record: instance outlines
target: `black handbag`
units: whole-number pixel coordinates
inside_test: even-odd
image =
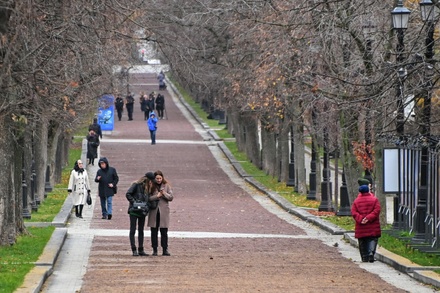
[[[86,201],[87,205],[91,205],[92,203],[92,199],[89,191],[86,199]]]
[[[129,211],[130,215],[139,216],[145,216],[148,214],[149,210],[149,204],[148,206],[147,202],[139,201],[135,201],[132,206],[131,206]]]

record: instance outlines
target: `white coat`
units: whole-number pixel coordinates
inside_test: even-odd
[[[83,172],[79,172],[75,170],[72,170],[70,177],[68,186],[68,190],[72,195],[73,205],[85,205],[86,203],[87,196],[88,192],[90,189],[89,179],[87,171],[85,169]]]

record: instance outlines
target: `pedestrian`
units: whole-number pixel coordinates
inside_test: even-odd
[[[372,181],[371,181],[367,178],[359,178],[358,180],[358,184],[359,186],[366,185],[369,187],[370,193],[373,193],[373,188]]]
[[[355,222],[355,236],[358,240],[359,250],[361,256],[362,262],[374,262],[374,257],[376,250],[378,239],[381,235],[380,219],[379,218],[381,207],[378,199],[371,193],[370,193],[368,185],[361,185],[359,188],[359,193],[352,206],[351,213]]]
[[[142,97],[141,108],[142,112],[143,110],[144,116],[144,120],[147,120],[149,115],[148,104],[149,104],[148,97],[145,95],[143,95]]]
[[[128,121],[132,121],[133,119],[134,100],[133,94],[128,94],[126,98],[126,106],[128,117]]]
[[[91,131],[89,130],[94,130],[94,131],[98,136],[101,140],[102,138],[102,132],[101,127],[98,123],[97,118],[94,118],[92,124],[90,124],[88,130]]]
[[[140,94],[139,102],[141,111],[145,111],[144,110],[142,103],[143,103],[145,99],[145,95],[143,91],[141,91]]]
[[[162,70],[158,75],[157,78],[159,82],[159,90],[164,90],[166,89],[165,76],[165,75]]]
[[[149,119],[147,120],[147,124],[150,132],[151,142],[152,146],[156,144],[156,138],[157,124],[158,120],[156,117],[154,112],[151,112],[150,115]]]
[[[165,102],[164,97],[163,95],[159,93],[155,101],[157,113],[158,113],[158,117],[159,119],[163,119],[164,114]]]
[[[153,93],[150,93],[146,102],[146,109],[148,112],[149,113],[153,112],[155,109],[155,92],[151,92]]]
[[[120,121],[121,121],[124,105],[124,101],[122,97],[118,94],[116,99],[115,102],[115,106],[117,113],[119,122]]]
[[[94,161],[98,156],[98,146],[100,145],[100,141],[98,136],[93,129],[90,129],[88,135],[86,136],[87,144],[87,154],[88,164],[90,164],[94,165]]]
[[[81,160],[77,160],[74,165],[74,167],[70,175],[68,186],[68,193],[72,195],[72,199],[75,210],[75,216],[79,218],[83,218],[82,214],[83,208],[86,203],[87,196],[90,192],[90,186],[89,179],[87,171],[83,168],[83,163]]]
[[[154,176],[150,176],[151,179],[148,178],[146,174],[131,185],[126,194],[126,197],[129,202],[128,215],[129,213],[130,227],[129,238],[133,256],[145,256],[149,255],[144,251],[144,230],[145,222],[147,211],[143,209],[134,209],[133,207],[135,202],[139,202],[143,203],[148,204],[149,195],[154,192],[155,184],[153,184]],[[135,238],[136,228],[137,224],[138,238],[138,251],[136,248]]]
[[[109,166],[109,163],[106,157],[99,158],[98,164],[100,169],[97,171],[96,175],[95,180],[98,184],[98,195],[100,199],[102,214],[102,219],[112,220],[112,201],[113,197],[117,192],[117,186],[119,179],[117,172],[115,168]]]
[[[158,231],[160,231],[161,239],[161,246],[163,250],[162,255],[169,256],[170,254],[168,250],[168,231],[170,219],[170,213],[169,202],[173,200],[173,194],[172,189],[169,183],[165,178],[162,171],[158,170],[154,173],[154,175],[156,186],[156,190],[152,194],[149,199],[150,202],[158,201],[156,209],[150,209],[148,216],[148,221],[147,226],[150,227],[151,235],[151,242],[153,250],[152,256],[156,256],[158,252]]]

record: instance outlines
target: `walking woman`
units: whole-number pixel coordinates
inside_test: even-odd
[[[75,207],[75,215],[79,218],[83,218],[82,214],[83,208],[86,203],[87,196],[90,192],[90,188],[89,179],[87,172],[83,167],[83,164],[81,160],[77,160],[75,163],[74,168],[71,172],[69,180],[68,188],[68,192],[72,195],[73,204]]]
[[[161,238],[161,244],[163,251],[162,255],[169,256],[170,254],[168,250],[168,230],[170,219],[170,213],[169,202],[173,200],[173,195],[172,190],[170,185],[165,178],[161,170],[159,170],[154,173],[157,188],[150,197],[148,201],[158,201],[157,208],[153,209],[150,209],[148,217],[148,222],[147,226],[150,227],[151,233],[151,240],[153,251],[153,256],[157,256],[158,242],[158,233],[160,230]]]
[[[361,185],[359,188],[359,193],[352,206],[351,211],[352,216],[355,221],[355,236],[358,240],[360,254],[362,262],[374,262],[376,258],[374,258],[379,237],[381,237],[381,229],[379,215],[380,217],[381,207],[379,201],[370,191],[368,185]]]
[[[146,174],[131,185],[126,194],[126,197],[129,202],[129,206],[128,211],[130,222],[130,227],[129,238],[133,256],[147,256],[144,250],[144,233],[145,219],[147,214],[145,210],[141,210],[137,211],[132,209],[135,201],[147,203],[150,194],[155,191],[156,187],[152,180],[149,179]],[[136,248],[135,237],[136,229],[136,225],[138,232],[138,251]]]

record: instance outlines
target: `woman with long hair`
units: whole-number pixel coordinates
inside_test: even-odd
[[[128,213],[129,214],[130,226],[129,238],[132,252],[133,256],[147,256],[144,250],[144,233],[145,219],[148,211],[139,211],[133,210],[133,206],[135,202],[143,202],[147,204],[150,195],[156,191],[156,187],[154,183],[153,184],[154,176],[150,171],[151,175],[148,173],[136,181],[132,183],[132,184],[126,193],[126,197],[129,202]],[[138,232],[138,251],[136,248],[135,237],[136,229],[136,225]]]
[[[170,254],[168,250],[168,230],[170,219],[170,213],[169,202],[173,200],[173,193],[171,187],[169,183],[165,178],[161,170],[159,170],[154,173],[156,190],[151,195],[149,201],[158,201],[157,208],[149,210],[148,221],[147,226],[150,227],[151,233],[151,240],[153,251],[152,255],[157,256],[158,240],[158,233],[160,230],[161,238],[161,246],[163,250],[162,255],[169,256]]]

